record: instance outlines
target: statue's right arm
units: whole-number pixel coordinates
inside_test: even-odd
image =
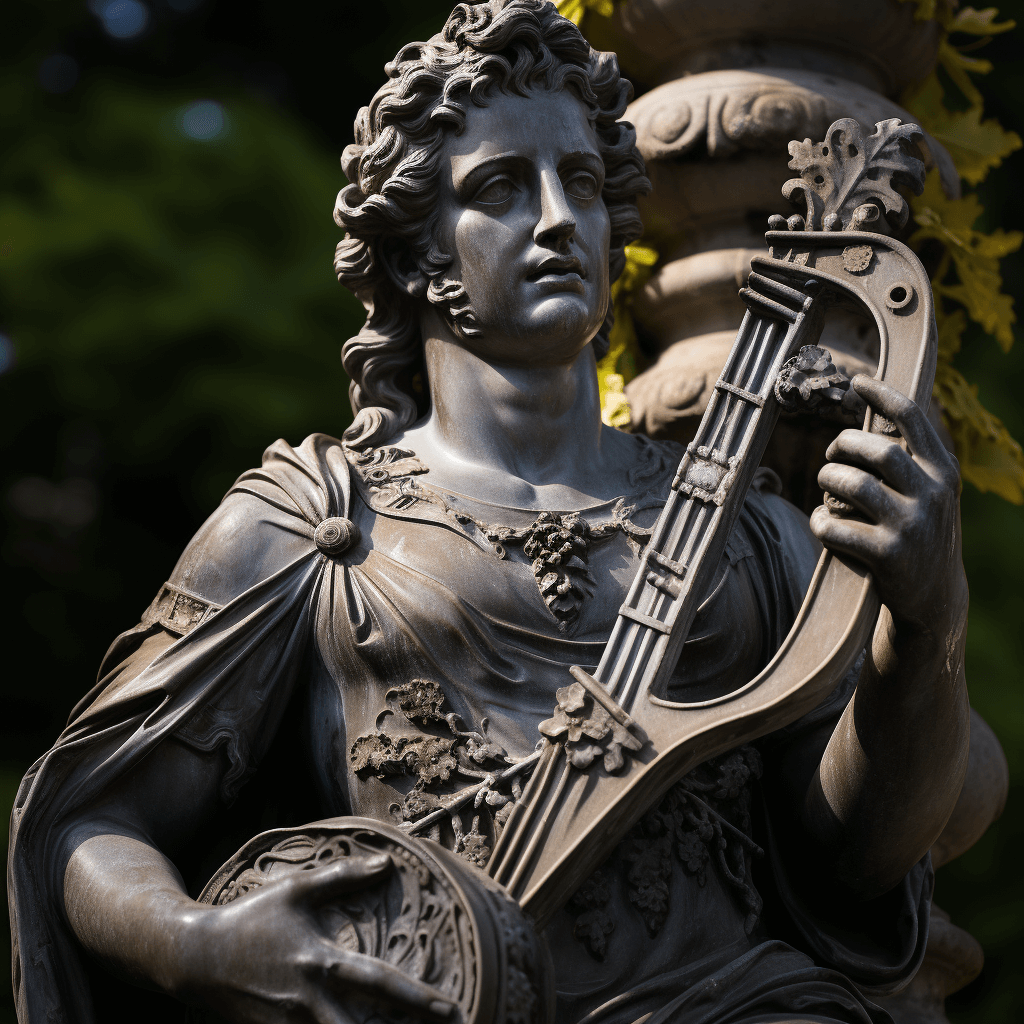
[[[368,995],[428,1021],[449,1016],[451,1007],[435,990],[378,960],[342,949],[325,939],[316,924],[316,908],[330,899],[373,883],[392,867],[387,856],[345,859],[259,888],[225,906],[201,905],[190,898],[173,859],[213,828],[222,805],[221,786],[230,765],[222,746],[208,753],[171,738],[163,741],[95,802],[79,811],[63,830],[62,847],[64,913],[70,927],[85,948],[112,971],[139,985],[164,991],[190,1003],[210,1007],[229,1020],[264,1024],[295,1021],[341,1024],[350,1020],[344,1005],[352,995]],[[249,531],[236,531],[240,556],[250,568],[260,540]],[[230,537],[217,547],[220,573],[231,565]],[[211,542],[209,522],[184,557],[196,560],[195,548]],[[174,639],[166,634],[148,640],[153,658]],[[274,571],[272,559],[263,566],[266,573]]]
[[[429,1020],[443,1018],[449,1006],[436,991],[380,961],[343,950],[326,940],[315,925],[314,912],[320,903],[376,881],[390,869],[389,858],[348,858],[316,871],[301,872],[222,907],[203,906],[191,900],[170,855],[209,824],[218,807],[220,779],[227,766],[219,754],[204,754],[172,740],[165,742],[100,803],[78,818],[67,836],[68,859],[64,877],[64,903],[68,923],[84,946],[110,969],[133,982],[170,993],[187,1002],[212,1008],[230,1020],[244,1022],[315,1021],[319,1024],[338,1024],[349,1019],[344,1009],[347,996],[367,993]]]

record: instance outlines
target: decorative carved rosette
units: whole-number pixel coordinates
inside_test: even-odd
[[[424,842],[395,827],[369,819],[342,816],[296,828],[269,831],[253,838],[216,872],[199,899],[203,903],[222,906],[246,895],[251,890],[276,883],[299,871],[317,870],[342,858],[388,854],[394,866],[381,882],[330,901],[319,909],[321,928],[340,949],[376,958],[433,987],[459,1007],[451,1024],[547,1024],[554,1020],[554,983],[549,951],[527,917],[501,887],[469,863],[436,844]],[[346,1000],[345,1011],[356,1024],[402,1024],[409,1018],[354,998]]]
[[[829,352],[821,346],[804,346],[784,365],[774,386],[775,396],[784,412],[793,415],[804,413],[812,414],[851,426],[856,426],[863,421],[867,403],[850,387],[851,377],[836,368]]]

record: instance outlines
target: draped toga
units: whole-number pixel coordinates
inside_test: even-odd
[[[545,513],[505,508],[435,488],[415,454],[392,447],[354,454],[333,438],[314,434],[296,449],[279,440],[266,451],[261,467],[242,475],[195,538],[138,625],[117,638],[103,662],[98,683],[81,701],[56,744],[26,775],[13,810],[9,866],[16,996],[22,1024],[93,1021],[84,955],[63,917],[61,839],[69,822],[168,738],[227,757],[221,797],[229,805],[268,753],[287,741],[280,724],[287,713],[296,716],[298,741],[309,758],[321,817],[353,814],[417,827],[463,787],[514,769],[480,804],[422,830],[480,865],[523,785],[514,768],[532,751],[573,664],[593,672],[671,481],[679,451],[638,437],[631,495],[585,509]],[[818,709],[784,730],[701,766],[652,808],[547,929],[558,980],[559,1022],[597,1024],[731,1024],[792,1020],[876,1023],[890,1020],[869,998],[897,990],[913,976],[924,954],[931,884],[927,857],[891,893],[855,908],[834,894],[806,892],[786,855],[791,824],[771,802],[781,756],[812,736],[827,736],[850,697],[856,678],[848,678]],[[819,551],[802,514],[778,496],[765,476],[751,488],[670,682],[675,697],[698,700],[734,689],[766,665],[793,622]],[[355,522],[361,539],[334,555],[316,528],[338,516]]]

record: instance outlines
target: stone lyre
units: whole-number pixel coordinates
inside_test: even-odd
[[[906,146],[920,136],[918,126],[883,121],[869,137],[849,118],[832,125],[823,144],[793,143],[793,167],[802,173],[783,187],[786,197],[803,196],[807,217],[771,218],[768,256],[754,258],[748,284],[740,293],[748,309],[694,441],[688,446],[640,567],[594,675],[575,667],[552,720],[540,727],[548,736],[529,784],[495,846],[487,870],[541,927],[587,876],[603,862],[631,826],[685,773],[706,759],[786,725],[817,705],[849,670],[871,633],[879,608],[868,572],[828,552],[823,553],[793,628],[771,663],[754,679],[715,699],[682,705],[663,696],[709,578],[716,566],[781,409],[774,389],[784,366],[801,347],[818,341],[826,308],[847,303],[869,313],[881,336],[877,377],[926,407],[930,399],[935,363],[936,333],[929,279],[914,253],[893,238],[864,228],[899,229],[908,217],[907,203],[892,187],[899,183],[920,191],[924,165]],[[863,429],[893,435],[893,425],[868,410]]]

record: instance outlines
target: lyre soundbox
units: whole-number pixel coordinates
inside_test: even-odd
[[[455,802],[402,829],[365,819],[341,818],[257,836],[221,869],[204,892],[202,900],[220,905],[287,874],[359,852],[389,852],[396,867],[385,883],[324,910],[337,943],[376,956],[433,985],[455,1003],[465,1022],[546,1022],[553,1019],[553,976],[540,931],[587,877],[604,862],[632,826],[686,773],[708,759],[790,724],[822,702],[849,670],[870,637],[880,607],[867,570],[830,552],[823,553],[790,633],[763,672],[719,696],[689,704],[670,701],[666,685],[782,408],[800,390],[788,384],[812,374],[823,322],[830,307],[851,306],[873,320],[881,343],[876,377],[927,408],[934,380],[937,336],[929,278],[916,256],[892,235],[906,224],[909,209],[897,186],[921,192],[925,167],[914,151],[921,130],[895,120],[879,123],[871,136],[848,118],[831,125],[824,142],[791,144],[797,177],[784,184],[784,196],[804,202],[806,214],[770,220],[767,255],[755,258],[742,296],[747,312],[695,438],[688,447],[596,671],[574,668],[556,695],[551,718],[540,724],[540,749],[514,769],[531,777],[503,826],[483,870],[422,838],[434,818],[458,810]],[[862,429],[894,437],[894,424],[867,410]],[[386,1018],[388,1011],[355,1002],[357,1019]],[[844,391],[830,375],[817,390],[840,402]]]

